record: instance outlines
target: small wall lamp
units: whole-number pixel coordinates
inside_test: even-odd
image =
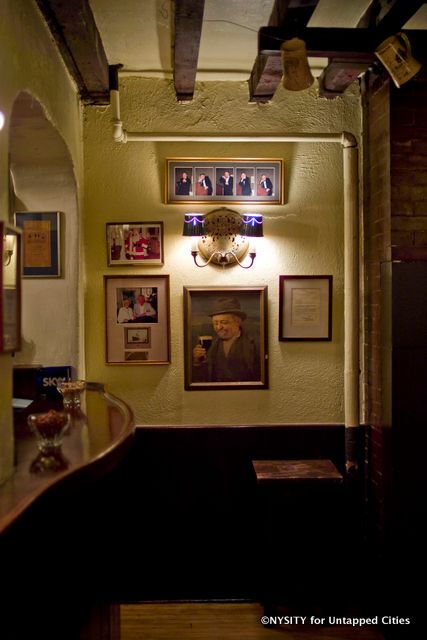
[[[7,267],[10,263],[14,252],[14,236],[6,233],[3,237],[3,265]]]
[[[237,264],[241,267],[247,269],[252,266],[256,255],[256,250],[254,238],[263,236],[263,217],[260,213],[243,214],[224,208],[213,210],[210,214],[189,213],[185,214],[184,219],[183,235],[193,238],[191,253],[196,266],[202,268],[213,262],[224,267]],[[246,265],[241,263],[249,251],[250,262]],[[197,259],[200,253],[205,262],[201,265]]]

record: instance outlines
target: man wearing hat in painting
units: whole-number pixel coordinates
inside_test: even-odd
[[[239,301],[234,297],[222,297],[214,302],[210,315],[216,335],[209,350],[200,345],[196,345],[193,350],[193,364],[197,367],[206,367],[206,381],[215,382],[238,382],[255,381],[260,379],[259,349],[255,341],[244,332],[243,323],[247,316],[241,309]]]

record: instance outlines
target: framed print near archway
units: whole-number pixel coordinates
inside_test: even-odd
[[[22,278],[56,278],[61,277],[61,243],[60,224],[61,212],[15,212],[15,225],[22,229],[23,250],[22,255]]]

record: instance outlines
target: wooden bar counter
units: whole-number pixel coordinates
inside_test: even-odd
[[[41,464],[36,439],[27,426],[27,416],[32,413],[44,412],[50,409],[62,410],[62,402],[38,398],[26,409],[18,413],[15,418],[16,462],[14,473],[0,488],[0,639],[11,640],[33,637],[70,639],[118,637],[114,631],[114,612],[117,608],[111,595],[113,582],[107,579],[120,555],[120,549],[114,549],[115,510],[121,499],[112,495],[127,456],[131,454],[134,430],[132,413],[125,403],[105,391],[101,383],[88,383],[82,395],[81,409],[72,409],[70,427],[64,437],[60,452],[54,464],[60,467],[53,471]]]

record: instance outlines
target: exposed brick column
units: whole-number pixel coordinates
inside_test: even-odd
[[[364,242],[365,298],[364,302],[365,324],[364,356],[365,362],[365,392],[366,406],[365,421],[368,426],[367,467],[369,471],[368,492],[370,512],[370,528],[374,530],[374,538],[381,539],[384,526],[385,479],[384,448],[382,371],[381,298],[381,263],[391,260],[391,221],[390,150],[390,87],[388,81],[367,72],[362,82],[363,110],[363,163],[364,185],[363,205],[364,217]]]
[[[391,183],[392,187],[391,198],[391,227],[392,259],[406,261],[427,260],[427,78],[425,74],[398,89],[392,87],[390,117],[391,153]]]
[[[371,532],[374,541],[381,544],[390,523],[400,480],[394,477],[393,497],[390,492],[393,467],[397,468],[401,456],[400,450],[409,436],[398,422],[395,406],[405,401],[403,394],[392,382],[398,377],[391,364],[399,345],[394,344],[391,317],[394,309],[403,312],[396,299],[397,291],[392,276],[397,266],[392,262],[427,262],[427,76],[424,72],[397,90],[388,78],[367,72],[362,82],[364,130],[363,149],[364,184],[363,208],[364,214],[365,320],[365,392],[366,404],[365,421],[368,426],[367,450],[368,482]],[[391,438],[393,434],[394,458],[392,459]],[[410,318],[411,312],[409,308],[404,316]],[[394,437],[399,429],[399,441]]]

